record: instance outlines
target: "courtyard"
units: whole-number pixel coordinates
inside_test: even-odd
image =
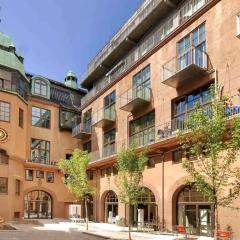
[[[128,235],[127,228],[122,227],[111,224],[101,223],[89,223],[89,228],[88,232],[85,225],[64,220],[52,219],[54,220],[39,220],[39,225],[30,224],[13,224],[12,226],[16,228],[16,230],[7,231],[0,231],[0,240],[38,240],[42,239],[53,240],[66,240],[64,239],[73,240],[77,239],[86,240],[90,239],[93,240],[109,239],[118,240],[123,240],[128,239]],[[135,240],[174,240],[177,236],[173,234],[169,233],[163,233],[147,231],[138,231],[133,228],[132,237]],[[203,237],[197,238],[199,237],[187,236],[191,239],[196,239],[207,240],[212,238]],[[179,235],[177,239],[184,239],[184,236]]]

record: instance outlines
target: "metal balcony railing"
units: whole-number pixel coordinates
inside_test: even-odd
[[[91,130],[92,132],[91,125],[89,124],[85,124],[81,123],[72,128],[72,136],[76,138],[81,138],[87,135],[91,135]]]
[[[163,65],[163,82],[167,84],[168,84],[168,82],[176,81],[175,85],[179,85],[184,79],[188,79],[195,76],[197,74],[206,71],[208,68],[208,60],[206,52],[201,50],[197,47],[193,46],[191,46],[183,53],[176,56],[169,61]],[[169,83],[172,84],[174,83]]]
[[[55,161],[51,161],[45,157],[43,156],[36,156],[38,157],[33,157],[26,162],[33,163],[48,165],[51,165],[56,166],[57,164],[57,162]]]
[[[123,42],[132,31],[134,29],[141,24],[141,23],[155,8],[162,0],[146,0],[140,7],[132,16],[120,29],[113,37],[105,46],[94,58],[89,64],[86,71],[81,78],[83,80],[96,69],[96,67],[100,65],[103,61],[109,54],[111,52],[121,43]]]
[[[121,60],[104,76],[100,79],[93,84],[95,84],[91,90],[81,99],[81,105],[83,106],[89,102],[96,94],[102,90],[130,68],[134,63],[140,59],[149,52],[156,46],[163,41],[180,26],[182,25],[198,11],[213,0],[188,0],[183,2],[175,12],[173,13],[160,24],[147,36],[132,50]],[[99,57],[105,50],[110,52],[110,45],[106,45],[106,47],[100,52],[98,57],[94,58],[94,59],[89,65],[87,72],[82,77],[82,82],[99,64]],[[155,2],[154,0],[150,2]]]
[[[182,131],[187,130],[186,118],[176,118],[165,122],[158,125],[153,126],[138,133],[129,138],[120,141],[116,141],[113,145],[108,145],[102,149],[102,153],[98,150],[91,153],[91,162],[94,162],[106,159],[108,157],[114,156],[117,152],[119,150],[127,147],[131,144],[135,145],[138,148],[165,141],[172,138],[176,137],[179,132]],[[240,116],[240,106],[239,95],[237,98],[233,98],[230,102],[226,107],[225,111],[226,117],[226,121],[236,116]],[[206,114],[211,116],[211,105],[205,105]]]
[[[129,89],[125,92],[119,97],[120,101],[120,108],[124,110],[132,112],[133,111],[138,108],[143,106],[145,104],[149,103],[151,100],[151,89],[148,87],[143,86],[145,85],[141,85],[137,86],[133,86],[135,87]]]
[[[116,121],[116,117],[115,104],[109,107],[105,107],[101,109],[95,113],[93,114],[92,123],[93,126],[102,127],[103,127],[110,124],[115,122]]]

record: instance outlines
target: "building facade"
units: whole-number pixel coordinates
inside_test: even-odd
[[[47,218],[60,217],[64,218],[68,216],[69,204],[75,200],[73,196],[68,192],[62,181],[63,176],[56,165],[58,160],[62,158],[69,158],[74,148],[78,147],[78,143],[77,139],[72,138],[72,127],[80,122],[79,108],[81,103],[81,99],[85,92],[77,87],[77,78],[73,72],[69,71],[63,83],[54,81],[41,76],[29,74],[24,72],[23,58],[17,54],[16,49],[11,39],[3,34],[0,34],[0,207],[0,216],[6,220],[10,220],[24,218],[28,219],[37,218]]]
[[[146,0],[89,64],[81,82],[83,88],[87,88],[88,92],[82,99],[81,109],[82,115],[82,122],[73,129],[73,134],[79,141],[84,150],[91,152],[91,161],[88,168],[91,173],[91,181],[96,189],[96,193],[92,200],[92,220],[102,222],[118,222],[123,223],[128,221],[128,208],[119,201],[115,178],[117,172],[115,167],[117,150],[134,142],[140,150],[147,146],[149,150],[149,161],[143,175],[143,186],[146,190],[144,195],[139,199],[138,205],[131,208],[131,218],[136,225],[141,221],[170,230],[177,224],[184,224],[191,234],[211,235],[214,222],[213,205],[206,197],[198,193],[195,188],[186,185],[187,173],[181,168],[181,159],[185,157],[175,136],[180,129],[184,129],[184,119],[193,109],[194,103],[199,102],[207,107],[209,100],[209,87],[213,82],[217,83],[223,94],[230,94],[236,110],[235,114],[239,114],[240,98],[239,94],[240,84],[239,78],[240,56],[239,21],[240,3],[236,0],[168,0]],[[239,212],[227,209],[220,209],[220,226],[222,230],[231,227],[236,236],[240,236],[239,225]],[[240,198],[233,204],[240,207]]]

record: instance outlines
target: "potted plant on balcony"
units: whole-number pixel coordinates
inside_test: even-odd
[[[86,220],[86,228],[88,231],[88,210],[89,196],[93,195],[94,194],[94,190],[92,186],[90,184],[88,180],[87,173],[87,166],[90,160],[90,157],[88,152],[87,151],[83,151],[77,148],[73,151],[72,157],[69,159],[61,159],[58,164],[58,165],[61,170],[65,175],[66,176],[62,179],[69,190],[69,191],[73,193],[78,200],[83,200],[85,206]]]

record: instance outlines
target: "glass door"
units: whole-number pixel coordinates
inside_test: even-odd
[[[199,233],[200,235],[209,236],[211,235],[212,222],[212,218],[211,213],[212,215],[211,206],[209,205],[199,205]]]

